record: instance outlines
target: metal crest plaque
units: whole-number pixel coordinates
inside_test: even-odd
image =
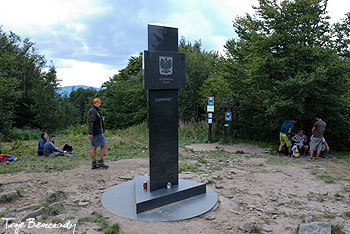
[[[164,51],[146,51],[145,49],[143,58],[144,66],[144,85],[145,89],[151,90],[168,89],[179,89],[185,87],[185,55],[184,53]]]
[[[161,75],[172,75],[173,73],[173,61],[172,57],[159,56],[159,71]]]

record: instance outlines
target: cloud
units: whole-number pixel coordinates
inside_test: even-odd
[[[141,0],[135,1],[121,0],[12,0],[10,1],[2,1],[0,9],[0,21],[3,26],[3,30],[12,31],[24,38],[29,37],[31,41],[35,42],[40,54],[44,54],[47,59],[55,61],[59,78],[63,79],[62,85],[81,84],[99,86],[118,70],[126,66],[129,58],[136,55],[147,48],[147,23],[161,23],[179,28],[179,40],[183,35],[187,41],[193,42],[200,39],[203,47],[206,51],[215,50],[222,51],[227,40],[236,37],[232,22],[237,16],[242,16],[247,13],[254,15],[253,5],[258,6],[258,0],[235,1],[231,0]],[[344,16],[344,9],[350,9],[350,2],[343,1],[340,8],[338,1],[328,0],[329,11],[335,22]],[[92,77],[87,79],[82,77]]]
[[[67,86],[80,85],[84,84],[95,87],[101,87],[102,83],[109,80],[109,78],[118,73],[118,69],[99,63],[83,62],[66,59],[61,59],[56,62],[58,68],[56,68],[58,80],[64,78],[60,85],[63,86]]]
[[[0,14],[0,22],[4,25],[11,25],[11,27],[17,31],[26,32],[38,32],[51,25],[73,22],[87,16],[105,13],[110,8],[99,5],[99,1],[85,0],[58,0],[60,1],[36,0],[27,1],[19,0],[13,0],[9,1],[4,1],[1,3]]]
[[[243,16],[246,12],[253,13],[252,5],[256,4],[258,0],[235,1],[219,0],[215,1],[207,0],[201,0],[183,1],[180,5],[179,1],[173,0],[168,0],[174,10],[167,18],[167,23],[179,28],[179,35],[184,36],[187,41],[192,41],[201,39],[203,46],[207,51],[214,50],[222,50],[224,45],[227,40],[236,36],[234,31],[232,21],[238,16]]]
[[[329,0],[327,8],[330,16],[331,16],[331,23],[341,22],[341,19],[345,18],[345,14],[348,12],[350,12],[350,1],[341,1],[341,5],[339,1],[333,0]]]

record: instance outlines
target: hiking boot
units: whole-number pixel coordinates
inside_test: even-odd
[[[276,152],[279,154],[277,155],[281,157],[282,155],[281,151]]]
[[[92,165],[91,169],[97,169],[98,167],[96,161],[92,161]]]
[[[312,161],[312,158],[310,157],[306,160],[311,161]]]
[[[108,169],[109,166],[105,165],[103,161],[103,160],[104,159],[98,161],[98,167],[105,169]]]

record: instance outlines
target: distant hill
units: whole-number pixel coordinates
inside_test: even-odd
[[[68,97],[70,94],[73,90],[73,89],[76,90],[80,88],[87,89],[91,88],[97,90],[95,91],[99,91],[101,89],[99,88],[89,86],[81,85],[77,85],[73,86],[69,86],[59,87],[57,92],[60,94],[64,95],[65,93]]]

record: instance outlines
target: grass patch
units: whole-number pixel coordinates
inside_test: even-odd
[[[267,160],[264,162],[271,165],[287,165],[291,166],[291,165],[295,166],[297,165],[299,166],[303,164],[298,160],[293,159],[288,157],[270,156],[264,156]]]
[[[207,153],[207,156],[211,158],[217,159],[221,160],[219,159],[228,159],[232,157],[232,156],[229,152],[222,150],[214,150],[216,151],[211,151]]]
[[[349,161],[350,159],[350,152],[332,152],[332,155],[336,157],[336,160],[345,160]]]
[[[222,171],[223,169],[223,167],[215,165],[215,166],[210,167],[210,170],[215,171]]]
[[[207,160],[206,160],[202,157],[196,157],[197,161],[200,163],[204,164],[204,165],[208,164]]]
[[[179,146],[183,146],[194,143],[204,143],[208,141],[208,124],[204,121],[199,123],[185,122],[181,121],[179,125],[179,130],[178,128],[179,134]]]
[[[52,223],[58,224],[59,223],[63,224],[63,220],[59,218],[54,218],[52,221]]]
[[[306,215],[307,214],[301,214],[297,216],[303,221],[301,222],[305,223]]]
[[[0,197],[0,202],[10,202],[16,200],[17,200],[21,197],[23,197],[22,190],[19,190],[19,189],[14,192],[4,194],[1,196]]]
[[[345,192],[350,192],[350,186],[344,186],[343,189]]]
[[[181,165],[179,168],[179,174],[183,172],[189,171],[194,172],[199,172],[200,170],[200,168],[201,166],[197,164],[184,164],[186,165]]]
[[[78,222],[80,224],[85,222],[89,222],[98,224],[99,226],[99,231],[104,231],[105,233],[114,234],[118,233],[120,230],[120,225],[118,224],[114,224],[110,226],[108,224],[105,217],[102,214],[96,213],[92,215],[94,216],[87,216],[79,219]]]
[[[115,234],[120,232],[120,228],[121,229],[119,224],[114,224],[110,226],[105,230],[105,234]]]
[[[336,178],[335,177],[334,175],[329,173],[329,172],[321,170],[312,170],[314,171],[309,172],[317,178],[322,180],[327,183],[335,183]]]
[[[48,208],[48,211],[43,214],[42,215],[42,219],[44,219],[44,220],[49,218],[51,216],[55,216],[60,214],[61,212],[61,210],[57,208]]]
[[[342,230],[344,226],[340,224],[335,224],[337,225],[332,225],[331,228],[331,234],[345,234]]]
[[[332,213],[327,213],[323,214],[323,217],[329,219],[335,219],[336,218],[336,214]]]
[[[343,201],[344,200],[344,196],[338,193],[337,192],[334,196],[334,200],[337,201]]]
[[[207,184],[214,184],[216,182],[214,180],[210,179],[208,179],[207,182]]]
[[[0,218],[1,218],[8,214],[10,212],[6,210],[1,212],[0,213]]]
[[[261,233],[263,230],[263,228],[259,226],[255,225],[252,231],[252,233]]]
[[[343,213],[345,217],[350,217],[350,211],[347,211]]]
[[[65,192],[63,191],[57,190],[59,191],[54,192],[56,193],[51,194],[49,198],[47,199],[47,203],[49,203],[49,204],[64,200],[65,198],[66,200],[67,196]]]
[[[321,195],[320,195],[316,197],[316,200],[320,202],[324,202],[326,200],[325,196]]]

